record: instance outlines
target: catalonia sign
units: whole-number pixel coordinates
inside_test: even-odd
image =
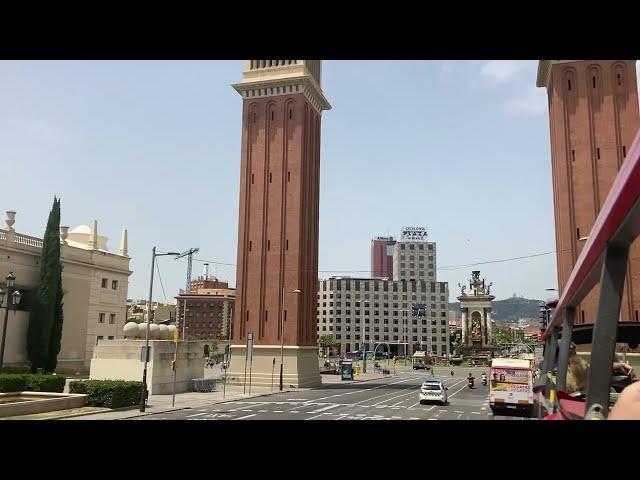
[[[401,231],[401,241],[412,241],[419,242],[426,241],[427,236],[427,232],[425,227],[403,227]]]

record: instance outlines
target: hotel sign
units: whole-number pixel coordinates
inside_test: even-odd
[[[425,227],[403,227],[401,231],[401,241],[407,241],[422,242],[426,241],[427,236],[427,232]]]

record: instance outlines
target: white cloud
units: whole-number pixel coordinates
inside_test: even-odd
[[[495,85],[508,83],[521,80],[525,77],[529,77],[531,73],[536,71],[537,65],[537,61],[533,60],[493,60],[491,61],[483,62],[480,72],[481,76],[489,83]]]
[[[546,89],[537,87],[533,85],[520,91],[504,105],[504,110],[508,115],[517,116],[522,116],[537,115],[546,112],[547,108],[547,98]]]

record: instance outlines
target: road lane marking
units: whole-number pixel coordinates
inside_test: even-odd
[[[274,410],[274,413],[283,413],[283,411],[281,410]]]
[[[202,413],[200,413],[186,416],[186,418],[201,416],[201,415],[205,415],[208,413],[206,412]]]
[[[454,413],[457,413],[462,414],[465,412],[463,411],[456,411],[458,410],[454,411]]]
[[[384,383],[380,385],[371,388],[338,394],[333,395],[312,400],[309,400],[310,402],[328,399],[340,396],[349,395],[363,392],[394,385],[399,383],[403,383],[409,381],[414,381],[418,378],[410,378],[408,379],[400,380],[396,382],[388,383]]]
[[[258,415],[256,414],[252,414],[248,415],[234,419],[236,420],[240,420],[252,417]]]
[[[313,411],[308,413],[318,413],[335,408],[341,405],[337,404],[331,404],[327,406]]]

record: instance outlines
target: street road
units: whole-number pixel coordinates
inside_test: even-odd
[[[425,378],[433,378],[430,372],[422,370],[416,371],[409,368],[398,368],[398,376],[383,378],[366,382],[325,384],[322,388],[280,393],[273,395],[214,404],[200,408],[161,413],[137,418],[142,420],[362,420],[521,420],[525,417],[498,416],[494,417],[488,405],[488,386],[482,386],[479,380],[480,374],[489,369],[456,369],[452,378],[449,368],[436,368],[435,377],[443,380],[448,388],[449,402],[445,407],[438,404],[420,404],[418,398],[419,387]],[[466,376],[470,370],[477,379],[474,390],[467,386]]]

